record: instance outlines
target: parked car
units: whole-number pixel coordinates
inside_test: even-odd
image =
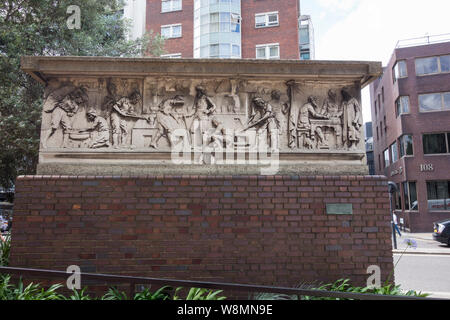
[[[434,223],[434,228],[433,239],[441,243],[448,244],[446,245],[450,246],[450,220]]]

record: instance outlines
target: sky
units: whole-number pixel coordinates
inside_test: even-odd
[[[450,0],[316,0],[301,0],[301,8],[302,14],[311,15],[314,28],[316,60],[347,60],[370,61],[381,61],[384,67],[388,62],[399,40],[436,35],[447,34],[450,41]],[[362,102],[364,122],[371,122],[369,86],[362,91]]]

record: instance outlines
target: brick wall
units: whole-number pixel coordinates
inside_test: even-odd
[[[11,266],[63,270],[73,264],[81,266],[82,271],[88,272],[271,285],[297,286],[301,283],[316,281],[330,282],[347,276],[360,285],[366,284],[366,268],[373,264],[381,266],[383,281],[392,270],[393,263],[391,250],[389,206],[385,177],[364,177],[360,176],[324,177],[273,176],[269,177],[210,177],[194,176],[172,177],[92,177],[26,176],[17,179],[11,258]],[[353,215],[326,215],[325,203],[353,203]]]

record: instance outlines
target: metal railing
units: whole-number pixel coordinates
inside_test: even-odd
[[[403,48],[416,46],[433,44],[440,43],[449,42],[450,40],[450,33],[446,33],[448,34],[432,35],[431,36],[427,35],[422,37],[408,39],[400,40],[397,43],[396,48]]]
[[[128,284],[129,288],[130,296],[134,296],[136,285],[149,284],[159,286],[212,289],[217,290],[227,290],[237,292],[270,293],[301,296],[325,297],[332,298],[362,300],[441,300],[441,299],[406,296],[392,296],[373,294],[368,294],[345,292],[341,292],[295,288],[291,288],[242,284],[237,284],[184,280],[180,280],[156,278],[126,276],[86,273],[80,273],[81,279],[97,281],[110,284],[113,283]],[[38,278],[52,279],[67,279],[71,274],[64,271],[7,267],[0,267],[0,273],[23,276],[30,276]]]

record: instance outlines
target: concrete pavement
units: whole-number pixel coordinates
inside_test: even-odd
[[[418,254],[444,255],[450,255],[450,247],[444,244],[441,244],[433,239],[432,233],[409,233],[403,232],[401,237],[397,235],[397,249],[393,249],[393,254],[400,254],[404,253],[405,255]],[[405,242],[406,239],[410,239],[415,240],[417,244],[417,248],[407,248],[407,244]]]

